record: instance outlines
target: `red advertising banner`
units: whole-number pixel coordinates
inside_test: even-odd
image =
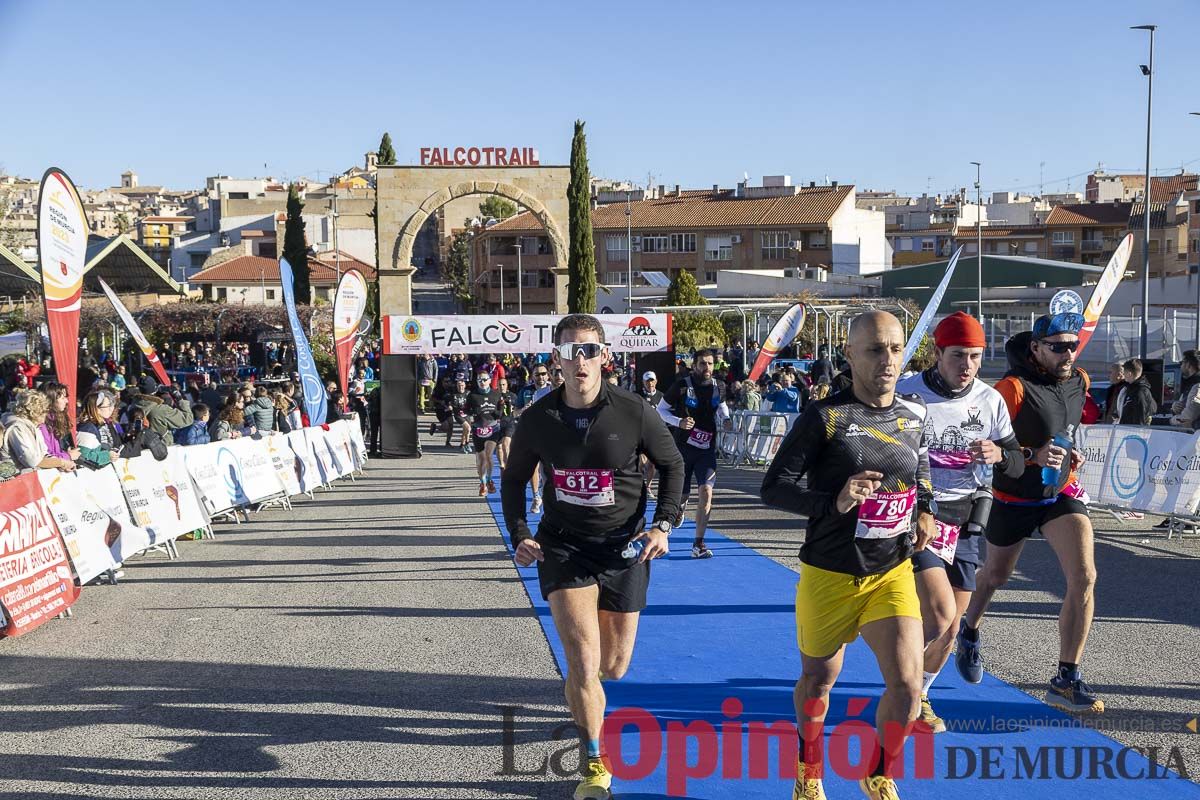
[[[16,636],[26,633],[58,615],[74,603],[78,595],[64,543],[55,523],[46,497],[36,474],[31,472],[5,482],[0,497],[0,604],[6,620],[5,635]]]
[[[39,265],[41,273],[46,314],[57,380],[66,387],[68,398],[67,410],[73,431],[76,421],[77,374],[81,296],[88,232],[86,216],[77,190],[65,173],[56,168],[49,168],[43,176],[40,187],[37,227]]]
[[[344,395],[348,395],[348,374],[360,324],[366,309],[367,299],[367,286],[364,276],[357,270],[351,269],[343,274],[336,291],[333,308],[333,324],[339,386]]]

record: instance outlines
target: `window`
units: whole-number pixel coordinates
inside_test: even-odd
[[[1192,252],[1200,252],[1200,239],[1192,239],[1191,242]]]
[[[827,247],[826,233],[822,231],[809,234],[808,239],[808,246],[811,248],[823,248]]]
[[[964,252],[970,254],[975,254],[977,251],[977,246],[976,242],[967,242],[965,246]]]
[[[1052,243],[1056,245],[1073,245],[1074,241],[1074,231],[1055,231],[1052,235]]]
[[[913,250],[913,243],[911,238],[902,238],[898,240],[898,245],[897,250],[903,252]]]
[[[710,261],[732,261],[732,238],[729,236],[710,236],[705,238],[705,260]]]
[[[763,260],[782,260],[788,258],[790,253],[789,245],[790,237],[786,231],[776,231],[774,232],[762,232],[761,237],[761,255]]]
[[[1036,242],[1030,241],[1025,243],[1024,248],[1026,253],[1032,253],[1036,254],[1038,251],[1038,243]]]
[[[270,301],[271,300],[276,300],[275,295],[276,293],[274,289],[266,289],[266,300]]]
[[[227,299],[227,287],[217,287],[216,290],[216,300],[222,301]]]
[[[197,252],[193,251],[189,253],[190,262],[188,266],[195,268],[200,268],[211,253],[208,251]]]
[[[921,252],[934,252],[935,248],[935,242],[932,240],[921,240]]]
[[[1200,200],[1196,200],[1193,204],[1193,212],[1200,214]]]
[[[1160,245],[1159,240],[1151,239],[1149,243],[1149,253],[1153,254],[1157,254],[1160,249]]]
[[[661,252],[667,252],[670,245],[670,237],[666,236],[642,236],[642,252],[646,253]]]
[[[691,233],[684,233],[682,234],[670,234],[670,248],[671,252],[696,252],[696,235]]]
[[[604,279],[603,283],[608,286],[626,286],[627,273],[623,271],[609,271],[604,273]]]
[[[705,270],[704,274],[704,278],[705,282],[709,284],[716,283],[718,279],[718,274],[716,270]]]
[[[607,260],[612,261],[624,261],[628,260],[628,237],[622,234],[618,235],[610,234],[605,236]]]

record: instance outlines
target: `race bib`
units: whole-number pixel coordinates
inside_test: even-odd
[[[710,432],[692,428],[686,443],[698,449],[708,449],[711,445],[713,434]]]
[[[916,499],[916,486],[904,492],[877,492],[863,501],[859,507],[856,537],[872,539],[892,538],[909,532],[913,507]]]
[[[580,506],[595,507],[611,506],[615,504],[615,497],[612,470],[588,468],[565,469],[553,468],[552,479],[558,501]]]
[[[927,548],[948,564],[952,564],[954,559],[959,538],[960,527],[935,520],[937,531],[936,537],[928,543]]]
[[[474,430],[475,435],[479,438],[484,439],[491,437],[495,432],[499,423],[494,422],[490,425],[485,427],[475,427]]]

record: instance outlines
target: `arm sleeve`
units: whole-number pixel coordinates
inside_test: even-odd
[[[681,418],[674,415],[672,406],[667,401],[664,397],[659,403],[656,410],[661,419],[667,424],[677,427],[680,426]]]
[[[532,536],[526,520],[525,488],[538,465],[539,459],[537,454],[531,447],[532,428],[536,425],[537,419],[530,416],[523,424],[518,425],[511,443],[506,468],[502,471],[501,488],[501,502],[506,528],[510,535],[512,545],[514,549],[523,540]]]
[[[1025,468],[1024,457],[1021,451],[1021,446],[1016,438],[1009,415],[1008,402],[995,408],[991,434],[991,438],[1003,451],[1001,460],[996,467],[1011,479],[1018,479],[1023,473]]]
[[[763,502],[770,506],[808,516],[831,513],[834,509],[835,497],[827,492],[801,487],[801,478],[818,459],[825,443],[825,424],[818,407],[812,406],[800,416],[783,441],[764,478],[760,492]]]
[[[722,401],[716,410],[715,416],[718,421],[723,421],[731,419],[731,414],[727,403]]]
[[[640,449],[655,466],[658,474],[658,489],[654,522],[665,520],[674,523],[681,509],[684,464],[680,453],[660,414],[643,403]]]
[[[928,446],[923,437],[918,449],[918,461],[916,478],[918,499],[926,503],[934,500],[934,493],[932,484],[928,454]]]

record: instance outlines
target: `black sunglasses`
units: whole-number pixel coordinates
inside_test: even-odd
[[[1079,347],[1079,340],[1074,341],[1056,342],[1040,342],[1041,346],[1045,347],[1055,354],[1062,354],[1068,352],[1075,352]]]

